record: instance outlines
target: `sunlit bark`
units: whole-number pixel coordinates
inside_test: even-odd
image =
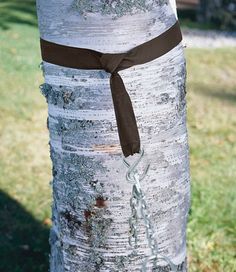
[[[137,271],[144,256],[150,253],[147,243],[143,223],[139,222],[139,247],[138,251],[139,261],[128,256],[132,251],[128,243],[129,227],[128,220],[131,213],[129,202],[132,187],[125,179],[126,168],[123,164],[109,82],[110,74],[102,70],[83,70],[66,68],[44,62],[43,66],[45,82],[42,86],[42,91],[48,102],[48,125],[50,136],[50,149],[53,179],[52,184],[53,194],[52,217],[53,224],[50,235],[51,254],[50,259],[50,272],[107,271]],[[181,267],[178,271],[186,271],[186,223],[189,207],[190,189],[188,134],[186,126],[185,60],[182,43],[163,56],[148,63],[135,66],[119,72],[130,95],[136,117],[142,145],[145,149],[145,158],[142,163],[144,168],[148,161],[151,165],[147,176],[141,183],[147,199],[148,208],[153,220],[160,251]],[[92,49],[103,52],[112,53],[124,52],[159,35],[174,24],[176,20],[175,11],[167,1],[123,1],[123,10],[121,1],[37,0],[37,6],[40,34],[44,39],[61,44]],[[169,271],[164,267],[160,265],[159,271]]]

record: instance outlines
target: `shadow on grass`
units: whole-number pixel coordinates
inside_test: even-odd
[[[212,93],[208,92],[210,93],[207,93],[207,95],[213,97],[218,98],[222,100],[225,100],[232,103],[236,103],[236,92],[234,93],[229,93],[221,92],[219,89],[219,91]]]
[[[49,245],[48,241],[49,233],[49,228],[48,228],[35,220],[18,202],[12,199],[6,194],[0,190],[0,231],[2,235],[0,237],[0,271],[13,272],[44,272],[48,271],[49,253]]]
[[[34,26],[36,27],[37,25],[36,7],[35,0],[1,0],[0,3],[0,29],[6,30],[10,28],[11,24],[20,24]]]
[[[213,90],[212,86],[211,86],[204,84],[196,84],[198,85],[193,88],[200,94],[208,97],[220,99],[220,100],[228,102],[232,104],[235,104],[236,102],[236,89],[235,89],[224,91],[222,87],[214,88]]]

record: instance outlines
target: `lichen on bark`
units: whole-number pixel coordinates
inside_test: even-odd
[[[145,11],[150,11],[153,9],[154,5],[162,5],[167,4],[168,0],[96,0],[98,1],[90,0],[75,0],[74,5],[81,14],[86,18],[87,13],[100,13],[104,15],[107,14],[111,14],[113,15],[113,19],[116,19],[126,14],[134,14],[140,11],[147,12]]]

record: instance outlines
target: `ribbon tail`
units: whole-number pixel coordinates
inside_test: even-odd
[[[115,72],[111,74],[110,80],[110,84],[112,95],[113,102],[118,130],[119,137],[122,150],[125,157],[132,155],[140,152],[140,139],[136,121],[132,105],[131,100],[127,92],[122,79],[118,73],[119,72]]]

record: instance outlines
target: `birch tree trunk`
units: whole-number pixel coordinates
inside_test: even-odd
[[[53,200],[52,207],[52,225],[49,242],[51,246],[50,263],[50,272],[107,271],[139,271],[144,256],[150,254],[142,221],[138,223],[139,239],[138,258],[132,258],[132,250],[128,245],[129,225],[128,221],[131,214],[129,202],[132,186],[125,180],[126,166],[123,164],[109,82],[110,74],[102,70],[87,70],[66,68],[44,62],[43,67],[45,81],[41,89],[47,100],[48,106],[48,126],[50,137],[50,152],[53,178],[52,183]],[[190,201],[190,180],[188,135],[186,125],[186,99],[185,82],[186,70],[183,46],[180,44],[161,57],[144,64],[134,66],[119,72],[131,98],[141,139],[141,144],[145,149],[145,157],[142,164],[143,169],[150,161],[150,170],[141,185],[146,197],[149,212],[155,227],[157,241],[162,254],[170,258],[172,262],[179,266],[178,271],[187,271],[186,262],[186,226]],[[37,9],[40,35],[43,39],[64,45],[94,49],[105,53],[117,53],[124,52],[157,36],[172,26],[176,20],[176,12],[168,1],[148,0],[125,1],[83,0],[37,0]],[[166,264],[162,263],[156,271],[171,271]],[[136,154],[129,157],[132,161]]]

